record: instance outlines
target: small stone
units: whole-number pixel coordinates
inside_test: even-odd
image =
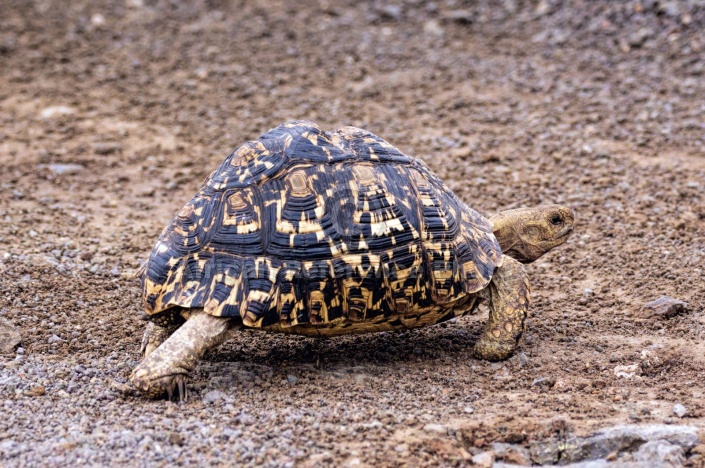
[[[653,36],[653,31],[647,28],[642,28],[637,31],[629,35],[627,40],[629,45],[633,47],[641,47],[647,40]]]
[[[445,21],[453,22],[458,24],[467,25],[472,24],[474,18],[472,12],[469,10],[453,10],[443,14],[441,18]]]
[[[494,452],[490,451],[485,451],[487,452],[482,452],[477,454],[473,456],[471,460],[474,466],[486,468],[491,468],[493,465],[495,460],[495,456]]]
[[[463,411],[467,414],[471,414],[474,413],[474,408],[470,407],[471,406],[466,406]]]
[[[292,384],[295,384],[298,380],[298,378],[296,376],[292,375],[287,375],[287,381]]]
[[[227,395],[219,390],[213,390],[208,392],[203,396],[202,401],[205,404],[212,404],[223,401],[227,399]]]
[[[440,424],[436,424],[430,423],[423,426],[423,431],[428,432],[440,434],[446,434],[447,430],[446,426]]]
[[[583,297],[586,298],[590,298],[594,297],[594,293],[592,289],[588,288],[585,288],[583,292]]]
[[[114,153],[122,150],[122,146],[118,143],[114,142],[100,142],[95,144],[94,144],[93,148],[95,153],[101,155],[105,155]]]
[[[65,106],[52,106],[44,109],[40,112],[41,117],[47,119],[61,116],[66,115],[75,114],[75,109]]]
[[[59,343],[65,340],[62,339],[58,336],[54,334],[55,335],[50,336],[47,341],[50,344]]]
[[[45,395],[46,391],[45,387],[41,386],[35,386],[27,393],[31,396],[32,396],[36,397]]]
[[[687,414],[687,410],[685,406],[680,403],[676,403],[673,407],[672,412],[680,418],[682,418]]]
[[[90,20],[92,25],[99,27],[105,25],[106,20],[104,16],[100,13],[96,13],[92,15]]]
[[[493,443],[491,446],[497,460],[501,460],[505,463],[523,466],[531,466],[532,462],[531,461],[529,450],[519,445],[504,443]]]
[[[174,432],[170,432],[167,438],[168,442],[173,445],[177,445],[181,446],[184,442],[183,437],[179,434]]]
[[[402,10],[401,6],[392,4],[390,5],[386,5],[382,8],[380,12],[382,16],[386,18],[398,20],[402,14]]]
[[[57,175],[67,174],[68,173],[74,173],[82,171],[86,168],[80,164],[75,164],[67,163],[65,164],[41,164],[36,167],[43,169],[48,169]]]
[[[637,364],[632,364],[630,365],[620,365],[616,366],[613,370],[614,376],[622,378],[631,379],[635,377],[640,370],[640,366]]]
[[[644,318],[657,319],[667,319],[688,311],[688,303],[679,300],[668,296],[663,296],[655,300],[647,303],[642,306],[641,313],[640,315]]]
[[[663,440],[650,441],[642,445],[633,455],[634,462],[642,463],[646,466],[683,466],[685,460],[685,456],[683,448]]]
[[[423,29],[425,33],[441,37],[444,33],[443,29],[437,20],[432,19],[425,22],[423,26]]]
[[[21,343],[21,336],[18,330],[13,326],[11,322],[3,317],[0,317],[0,353],[10,353]]]
[[[540,387],[545,388],[551,388],[555,385],[556,381],[557,380],[553,377],[540,377],[535,379],[532,383],[532,386]]]

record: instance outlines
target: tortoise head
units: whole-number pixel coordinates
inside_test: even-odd
[[[559,205],[541,205],[536,207],[514,209],[501,212],[491,217],[493,231],[502,249],[503,253],[518,260],[523,263],[531,263],[550,250],[564,243],[573,231],[574,225],[574,215],[572,209]]]

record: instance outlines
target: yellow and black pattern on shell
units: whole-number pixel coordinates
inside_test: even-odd
[[[300,121],[283,124],[254,141],[240,146],[210,175],[201,189],[162,232],[153,250],[142,278],[146,312],[153,315],[175,307],[189,308],[202,307],[211,315],[241,318],[246,326],[281,332],[314,335],[334,335],[430,325],[471,311],[477,304],[477,292],[486,287],[503,258],[489,221],[465,205],[420,161],[407,156],[382,139],[366,131],[349,126],[327,134],[313,122]]]

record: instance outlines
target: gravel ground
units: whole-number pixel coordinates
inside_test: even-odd
[[[701,1],[478,1],[316,2],[18,1],[0,0],[0,362],[0,463],[4,466],[231,464],[371,466],[563,463],[594,459],[623,463],[705,466],[705,273],[705,4]],[[532,315],[519,353],[504,363],[475,361],[470,351],[482,328],[485,313],[419,331],[336,338],[323,341],[247,331],[205,358],[194,373],[188,403],[154,402],[134,393],[126,382],[138,360],[142,329],[139,283],[133,277],[161,230],[231,149],[286,120],[313,119],[329,130],[345,125],[362,126],[428,163],[467,204],[484,213],[541,203],[565,203],[577,211],[578,225],[570,242],[529,267],[533,290]],[[664,295],[684,303],[643,307]]]

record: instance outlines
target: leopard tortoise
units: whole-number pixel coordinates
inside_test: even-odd
[[[144,306],[149,320],[142,343],[143,359],[130,376],[134,385],[150,396],[186,397],[185,379],[202,355],[244,327],[268,331],[313,336],[326,336],[417,328],[435,324],[470,313],[485,299],[490,309],[489,321],[474,349],[479,359],[504,360],[513,353],[521,336],[530,303],[528,278],[521,263],[529,263],[566,241],[573,229],[573,211],[563,206],[549,205],[505,211],[487,219],[463,203],[422,161],[405,155],[375,134],[350,126],[328,133],[312,122],[297,121],[284,124],[233,151],[161,234],[141,272]]]

